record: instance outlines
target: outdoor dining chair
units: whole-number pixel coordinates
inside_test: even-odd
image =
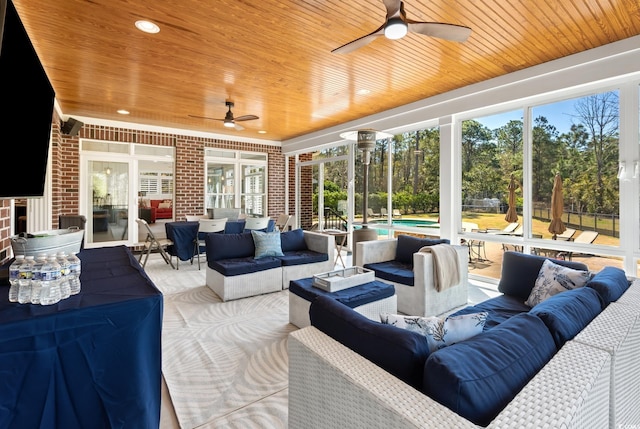
[[[251,230],[266,230],[269,224],[270,218],[266,217],[260,218],[248,217],[245,221],[244,231],[247,232]]]
[[[158,239],[153,233],[146,220],[137,217],[136,221],[142,231],[148,233],[143,244],[143,249],[137,262],[142,263],[143,270],[144,269],[150,253],[156,250],[161,254],[166,263],[170,265],[174,269],[175,269],[170,256],[166,251],[167,246],[173,245],[172,241],[166,238],[162,238]],[[144,264],[142,262],[142,257],[145,256]]]
[[[207,215],[186,215],[185,218],[186,221],[191,222],[196,222],[200,220],[201,219],[209,219],[209,216]]]
[[[286,214],[280,214],[277,219],[275,223],[275,227],[278,231],[283,232],[284,232],[289,225],[290,222],[293,216],[288,214],[284,213]]]
[[[198,231],[194,240],[194,249],[193,253],[194,257],[197,254],[198,266],[199,271],[201,267],[200,262],[200,250],[202,246],[206,247],[205,239],[205,235],[209,233],[217,233],[224,232],[227,220],[227,218],[223,218],[219,219],[199,219]],[[192,263],[193,261],[193,256],[192,257]]]

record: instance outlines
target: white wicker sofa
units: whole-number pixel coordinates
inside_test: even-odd
[[[312,274],[333,270],[335,246],[334,237],[330,235],[297,229],[280,233],[275,232],[280,236],[282,256],[269,256],[255,259],[256,247],[251,233],[231,234],[208,234],[205,239],[207,257],[206,284],[224,301],[236,299],[288,289],[290,280],[308,276]]]
[[[573,338],[565,342],[546,364],[517,393],[486,426],[490,428],[615,428],[640,426],[640,372],[637,361],[640,350],[640,282],[635,280],[622,296],[618,295]],[[455,428],[480,427],[446,407],[338,341],[313,326],[289,334],[289,428],[329,428],[338,427],[361,428]]]

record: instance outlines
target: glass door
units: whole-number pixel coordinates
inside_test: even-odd
[[[128,241],[129,231],[128,224],[130,209],[130,163],[120,161],[88,160],[88,185],[85,189],[89,193],[86,200],[90,202],[85,235],[85,242],[88,246],[92,243],[107,243]]]
[[[85,247],[95,247],[121,245],[132,246],[145,240],[147,234],[143,231],[138,231],[137,218],[145,219],[157,237],[163,237],[165,233],[164,223],[174,219],[174,151],[172,147],[93,140],[81,140],[80,175],[80,214],[86,215],[87,221],[85,228]]]

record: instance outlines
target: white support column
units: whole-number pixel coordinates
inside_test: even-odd
[[[440,206],[439,210],[440,216],[440,237],[450,239],[452,243],[457,242],[457,235],[458,231],[461,227],[461,200],[459,197],[461,190],[460,180],[455,179],[460,177],[461,165],[461,151],[459,143],[460,137],[457,129],[454,123],[455,119],[454,116],[447,116],[439,119],[440,147]]]

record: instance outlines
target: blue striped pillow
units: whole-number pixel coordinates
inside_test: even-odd
[[[281,246],[281,239],[279,231],[269,232],[270,233],[253,230],[251,232],[255,246],[255,254],[254,259],[258,259],[270,256],[284,256]]]

